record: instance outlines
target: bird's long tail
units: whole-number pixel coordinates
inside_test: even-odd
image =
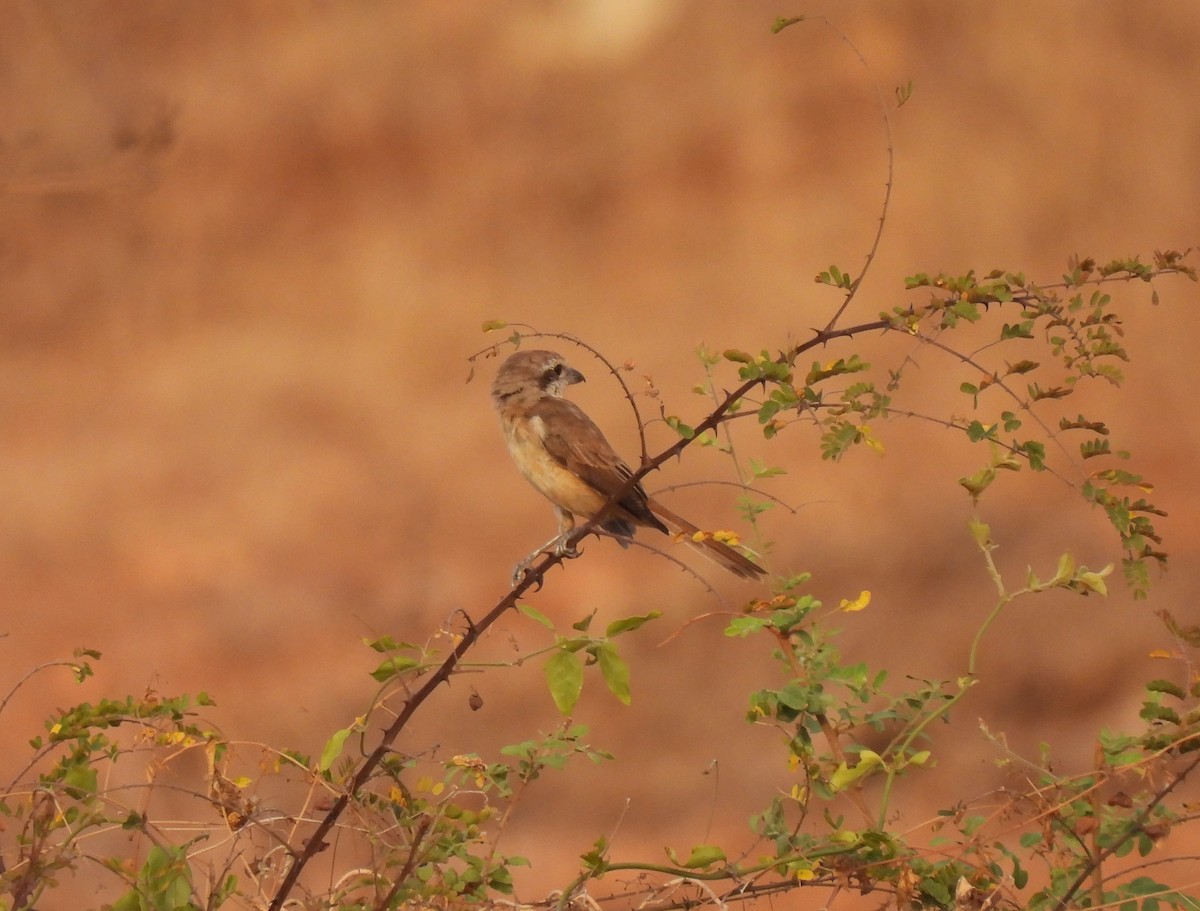
[[[766,570],[753,562],[746,556],[674,513],[651,497],[647,502],[651,510],[674,532],[681,535],[683,540],[695,549],[736,575],[745,579],[756,579],[766,574]]]

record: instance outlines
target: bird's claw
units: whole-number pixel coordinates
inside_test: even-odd
[[[571,545],[570,546],[564,538],[554,549],[554,555],[564,559],[573,559],[579,557],[582,551],[575,546]]]
[[[573,559],[580,556],[582,552],[578,547],[568,544],[569,536],[568,532],[549,542],[528,555],[515,566],[512,575],[512,587],[516,587],[522,583],[527,575],[532,573],[533,563],[541,556],[550,554],[561,559]],[[541,574],[537,573],[535,592],[541,589],[543,582]]]
[[[532,555],[519,562],[513,569],[511,580],[513,589],[522,583],[527,575],[531,574],[533,560],[535,559],[536,555]],[[538,591],[542,587],[543,581],[540,573],[536,575],[534,592]]]

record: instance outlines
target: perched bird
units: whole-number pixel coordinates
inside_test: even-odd
[[[640,483],[625,487],[634,473],[617,454],[594,422],[575,404],[562,397],[567,386],[584,381],[584,376],[555,351],[525,350],[514,353],[499,367],[491,392],[512,458],[526,479],[553,504],[558,518],[558,534],[519,564],[514,577],[519,579],[532,560],[552,549],[561,556],[571,554],[566,542],[575,525],[575,519],[590,520],[622,488],[623,493],[598,525],[613,536],[627,548],[637,527],[650,527],[664,533],[681,532],[683,540],[736,575],[751,580],[765,574],[765,570],[729,545],[702,534],[698,528],[647,495]]]

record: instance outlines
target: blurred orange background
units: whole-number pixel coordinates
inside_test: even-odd
[[[0,503],[1,690],[31,667],[85,644],[105,654],[86,687],[45,676],[8,707],[5,753],[19,755],[51,706],[144,690],[211,693],[225,735],[313,752],[365,709],[374,691],[365,636],[425,642],[503,597],[512,564],[554,531],[554,514],[510,465],[487,396],[496,360],[467,361],[494,340],[480,325],[496,318],[579,336],[630,371],[635,391],[651,376],[667,413],[700,418],[698,346],[778,349],[827,321],[840,298],[811,279],[832,263],[858,274],[881,214],[889,143],[873,79],[890,111],[895,184],[879,253],[847,324],[906,302],[904,275],[1002,267],[1054,282],[1072,253],[1111,259],[1200,241],[1200,5],[1158,2],[952,4],[934,2],[684,3],[673,0],[497,4],[224,1],[187,4],[7,2],[0,38]],[[595,609],[599,621],[660,609],[665,618],[622,642],[633,669],[634,705],[619,707],[590,672],[577,718],[619,762],[550,776],[525,800],[502,847],[533,857],[527,899],[563,882],[578,855],[621,820],[613,851],[620,858],[715,840],[749,844],[745,820],[790,784],[777,734],[744,724],[747,693],[782,681],[762,643],[726,640],[721,616],[697,622],[660,648],[690,617],[738,604],[754,591],[714,577],[725,603],[651,553],[595,541],[529,601],[564,627]],[[1145,285],[1120,287],[1132,360],[1124,390],[1097,389],[1092,400],[1170,515],[1159,523],[1175,566],[1140,603],[1116,581],[1107,600],[1048,595],[1003,616],[984,651],[981,683],[934,752],[961,786],[928,794],[919,775],[898,806],[914,825],[938,807],[1000,781],[975,717],[1030,755],[1042,739],[1058,745],[1062,771],[1088,765],[1096,729],[1135,724],[1142,680],[1167,673],[1146,654],[1170,643],[1152,609],[1197,622],[1196,390],[1200,317],[1194,284],[1162,280],[1156,309]],[[740,450],[788,468],[764,488],[796,507],[766,516],[773,571],[813,571],[813,588],[829,605],[870,589],[871,608],[839,619],[844,657],[888,668],[894,677],[955,677],[994,593],[965,527],[971,506],[954,481],[987,457],[939,428],[897,419],[876,425],[887,455],[856,450],[840,465],[822,461],[812,427],[800,424],[766,447],[749,424],[738,426]],[[560,723],[536,665],[454,679],[401,747],[485,754]],[[1063,549],[1098,567],[1119,556],[1104,519],[1053,477],[1007,477],[985,509],[1014,585],[1031,563],[1047,577]],[[829,349],[829,358],[863,350],[881,370],[915,355],[904,408],[966,415],[963,364],[886,338]],[[638,437],[627,403],[596,360],[555,341],[591,381],[571,392],[633,461]],[[711,527],[735,523],[730,489],[701,486],[670,495],[680,511]],[[498,662],[549,642],[542,628],[513,615],[491,634],[484,652]],[[647,486],[734,476],[719,452],[694,450]],[[801,13],[819,19],[771,35],[774,17]],[[654,452],[673,440],[660,421],[646,430]],[[897,111],[893,88],[912,81],[914,97]],[[485,698],[479,713],[466,706],[471,685]]]

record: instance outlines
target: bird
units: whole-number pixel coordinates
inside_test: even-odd
[[[652,528],[665,534],[677,533],[687,543],[742,579],[757,579],[767,572],[737,550],[705,533],[649,496],[640,483],[629,484],[634,474],[585,411],[563,396],[569,386],[586,381],[583,373],[568,364],[561,354],[546,350],[520,350],[509,356],[497,370],[491,393],[511,456],[523,476],[553,505],[558,519],[558,534],[521,561],[514,572],[514,582],[519,581],[535,558],[552,550],[558,556],[577,555],[567,542],[577,520],[590,521],[620,491],[620,497],[601,518],[597,526],[614,537],[623,548],[629,546],[638,527]]]

